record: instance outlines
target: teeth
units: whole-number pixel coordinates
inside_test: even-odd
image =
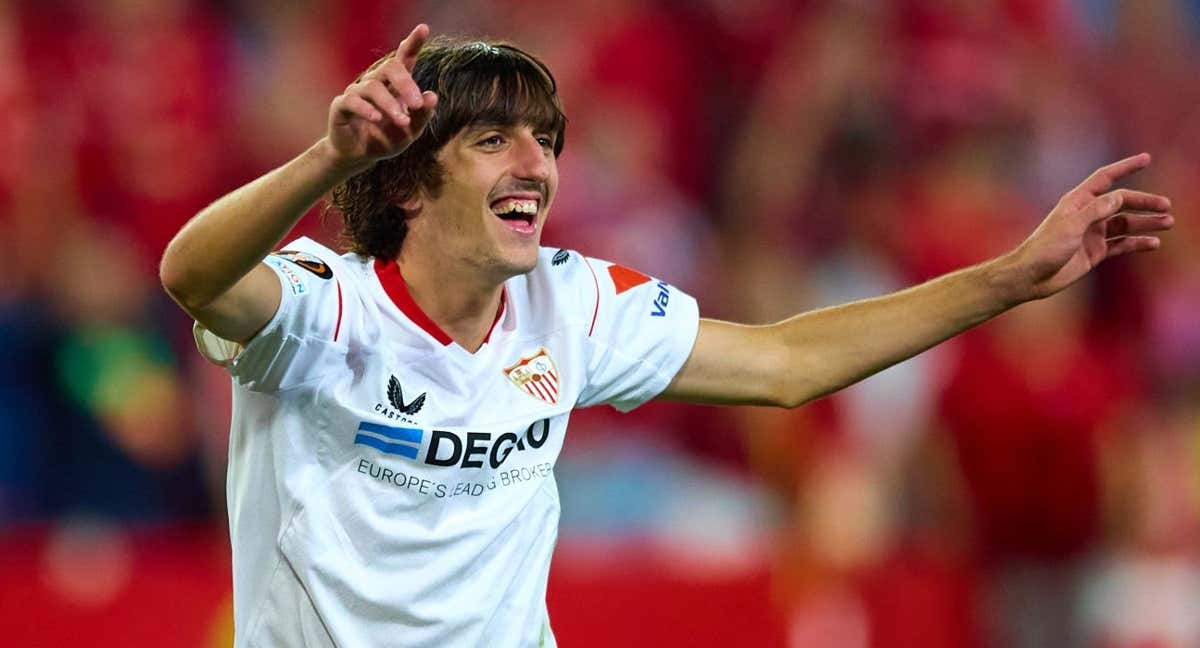
[[[498,215],[501,215],[514,212],[526,214],[536,214],[539,203],[535,200],[509,200],[493,208],[493,212]]]

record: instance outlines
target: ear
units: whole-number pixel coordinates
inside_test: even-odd
[[[423,199],[422,192],[417,192],[414,196],[405,201],[400,203],[399,207],[405,211],[406,217],[408,220],[419,214],[423,206]]]

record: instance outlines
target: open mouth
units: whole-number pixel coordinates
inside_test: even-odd
[[[515,231],[522,233],[534,232],[539,203],[537,199],[505,197],[497,200],[491,204],[491,211],[508,226]]]

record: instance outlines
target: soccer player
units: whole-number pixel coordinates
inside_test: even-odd
[[[1070,285],[1107,257],[1158,248],[1156,233],[1173,225],[1167,198],[1112,186],[1150,161],[1144,153],[1102,168],[1065,195],[1027,240],[1004,256],[891,295],[799,315],[771,325],[748,326],[699,318],[695,301],[664,281],[571,251],[540,249],[539,237],[557,188],[565,120],[550,71],[534,57],[510,45],[428,40],[429,29],[421,25],[331,103],[326,135],[302,155],[212,204],[181,229],[164,254],[160,276],[168,292],[196,321],[197,342],[206,357],[227,366],[235,387],[228,492],[233,557],[236,642],[238,646],[554,646],[544,599],[560,508],[552,470],[573,408],[607,403],[627,411],[655,397],[710,403],[797,406],[875,373],[1024,301],[1046,297]],[[273,254],[284,235],[316,201],[331,190],[352,251],[342,256],[305,238]]]

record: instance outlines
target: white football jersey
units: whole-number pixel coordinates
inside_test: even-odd
[[[573,408],[604,403],[627,411],[657,395],[669,384],[692,351],[698,327],[697,302],[676,288],[629,269],[562,250],[542,250],[536,270],[505,282],[502,307],[485,344],[474,355],[450,340],[414,303],[395,264],[351,254],[340,256],[309,239],[300,239],[265,261],[281,279],[283,300],[274,318],[243,350],[198,327],[197,342],[205,356],[228,367],[234,388],[228,481],[237,646],[555,646],[544,604],[549,567],[556,540],[560,505],[553,471]]]

